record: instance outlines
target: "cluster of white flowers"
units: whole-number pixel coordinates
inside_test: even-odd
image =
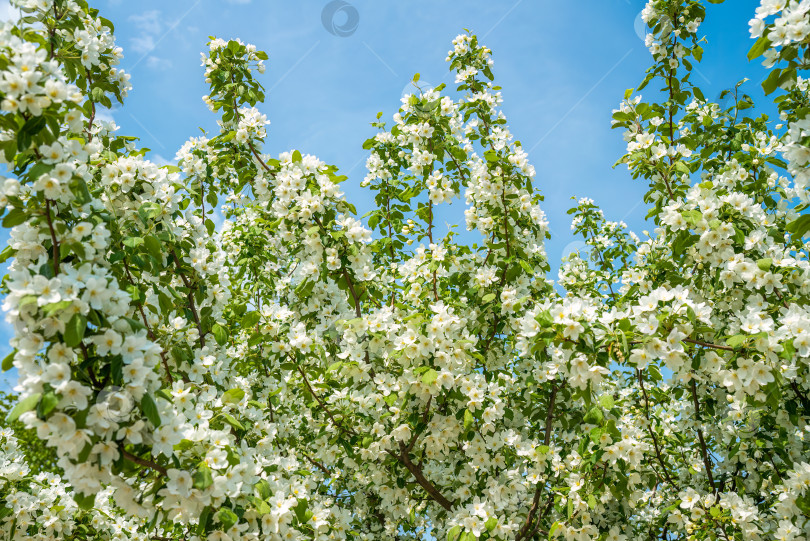
[[[54,0],[11,0],[12,6],[20,9],[29,17],[40,20],[53,16],[59,19],[70,17],[78,23],[73,29],[59,29],[58,32],[79,54],[78,58],[82,66],[87,69],[97,68],[104,73],[106,81],[117,87],[116,94],[120,97],[125,97],[131,88],[130,75],[123,70],[116,67],[123,57],[123,50],[116,45],[111,26],[105,19],[92,15],[78,3],[71,0],[58,3]],[[47,73],[51,76],[61,77],[55,65]],[[49,53],[42,47],[40,62],[44,62]],[[52,48],[48,60],[53,60],[54,53]]]
[[[766,37],[771,47],[764,52],[766,68],[774,65],[780,53],[780,48],[793,44],[803,44],[810,33],[810,20],[807,15],[810,10],[810,0],[763,0],[756,11],[756,17],[749,21],[751,38]],[[771,16],[776,16],[771,22],[767,22]]]
[[[673,4],[667,0],[649,0],[640,14],[644,24],[657,31],[647,33],[645,37],[645,44],[657,62],[666,62],[667,67],[672,70],[676,69],[680,64],[680,60],[694,52],[689,45],[677,41],[696,38],[696,34],[702,21],[697,8],[700,4],[696,2],[689,2]],[[697,39],[693,39],[695,47]]]
[[[72,489],[57,474],[44,472],[32,475],[13,432],[10,428],[2,428],[0,432],[0,497],[5,504],[0,515],[0,532],[5,538],[42,540],[66,538],[72,535],[85,535],[100,539],[122,538],[143,541],[150,537],[141,530],[145,522],[142,518],[123,516],[111,501],[112,489],[106,489],[96,494],[92,508],[82,511],[74,499]]]

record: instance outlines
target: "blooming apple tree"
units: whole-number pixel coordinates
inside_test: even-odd
[[[34,432],[57,458],[53,471],[33,471],[11,428],[0,429],[0,533],[8,539],[258,540],[263,539],[513,539],[618,540],[646,539],[801,540],[810,537],[810,269],[804,235],[810,231],[810,95],[801,74],[810,59],[810,0],[764,0],[751,23],[752,59],[762,55],[771,72],[763,87],[778,94],[779,125],[756,113],[739,84],[728,107],[710,102],[689,78],[703,53],[700,24],[712,11],[700,0],[650,0],[643,12],[653,64],[638,89],[628,91],[612,118],[628,144],[621,163],[650,186],[645,198],[654,230],[642,238],[605,216],[589,198],[577,201],[571,227],[592,249],[563,261],[555,288],[543,243],[551,236],[527,154],[508,130],[490,51],[471,34],[458,35],[447,58],[455,75],[454,92],[441,86],[407,96],[390,124],[377,118],[362,185],[375,193],[376,208],[361,219],[344,195],[338,169],[297,150],[274,155],[264,149],[268,121],[260,110],[265,54],[237,40],[212,39],[202,61],[210,91],[203,101],[220,117],[219,130],[188,141],[178,152],[178,166],[160,166],[95,112],[125,98],[130,87],[110,23],[83,0],[13,0],[23,17],[0,25],[0,158],[10,173],[1,189],[2,225],[11,229],[4,307],[15,332],[3,369],[17,368],[19,401],[8,417]],[[471,246],[436,232],[436,214],[464,195],[466,225],[481,241]],[[652,102],[635,93],[652,84]]]

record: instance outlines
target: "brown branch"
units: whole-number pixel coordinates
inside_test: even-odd
[[[124,459],[134,463],[151,469],[159,473],[164,476],[168,475],[167,474],[167,470],[163,467],[149,460],[144,459],[137,456],[127,451],[121,445],[119,449]]]
[[[343,432],[353,436],[357,435],[357,432],[350,427],[346,427],[334,417],[331,411],[311,386],[305,373],[299,364],[295,362],[297,371],[301,374],[306,387],[332,422],[334,426]]]
[[[141,302],[135,302],[147,331],[147,337],[159,346],[157,338],[151,328],[149,324]],[[161,350],[160,354],[162,362],[169,384],[173,384],[174,380],[169,367],[165,352],[161,345]],[[130,282],[134,285],[137,285],[130,271],[128,263],[126,258],[123,259],[125,273]],[[186,376],[184,379],[185,383],[189,381]]]
[[[511,257],[511,249],[509,233],[508,226],[509,222],[508,211],[506,202],[505,197],[505,179],[502,179],[504,185],[502,189],[501,199],[503,207],[504,215],[504,219],[503,223],[505,240],[506,246],[506,254],[507,258]],[[508,267],[508,262],[506,266]]]
[[[361,318],[362,314],[360,306],[360,302],[358,296],[355,291],[352,281],[345,267],[341,267],[342,272],[345,279],[347,283],[348,288],[353,299],[356,317]]]
[[[783,296],[780,291],[776,288],[774,288],[774,292],[782,303],[784,307],[788,309],[790,308],[787,302],[785,301]]]
[[[430,244],[434,244],[432,232],[433,226],[433,204],[431,199],[428,206],[429,219],[428,228],[428,233]],[[437,291],[437,271],[435,268],[432,273],[432,288],[435,302],[439,302],[439,297]]]
[[[60,248],[57,240],[53,222],[51,218],[51,201],[47,198],[45,199],[46,205],[46,215],[52,243],[54,275],[58,275],[60,271],[60,259],[59,252]]]
[[[55,56],[56,27],[56,23],[58,22],[58,13],[56,3],[55,1],[53,6],[54,18],[54,27],[48,27],[49,41],[50,50],[49,53],[49,60],[53,60]]]
[[[391,219],[391,199],[388,184],[386,180],[386,217],[388,233],[390,255],[392,265],[396,259]],[[392,287],[390,303],[393,308],[396,298],[396,287]]]
[[[400,454],[397,455],[388,450],[388,453],[397,458],[414,477],[419,484],[427,493],[430,497],[448,511],[452,510],[454,503],[449,500],[425,477],[423,472],[420,467],[414,464],[411,460],[406,450],[405,444],[400,441]]]
[[[532,524],[534,523],[542,492],[543,484],[538,484],[533,499],[531,507],[524,523],[516,537],[516,541],[520,541],[530,536],[529,532],[532,531]],[[551,439],[551,429],[553,424],[555,403],[558,390],[563,386],[558,386],[554,385],[551,390],[545,423],[544,432],[544,445],[549,446]],[[537,518],[538,526],[542,516]],[[550,497],[553,502],[553,494]]]
[[[252,142],[248,138],[248,145],[252,153],[259,163],[267,172],[272,173],[272,171],[263,160],[255,148]]]
[[[554,418],[553,414],[555,406],[557,392],[563,385],[552,387],[552,391],[550,397],[545,424],[544,431],[544,445],[550,445],[551,437],[551,431],[553,419]]]
[[[805,393],[802,392],[795,380],[791,380],[790,385],[792,389],[802,403],[806,414],[810,412],[810,401]]]
[[[674,147],[674,123],[673,114],[674,92],[674,88],[672,83],[674,71],[671,67],[668,72],[667,83],[669,96],[668,105],[668,120],[670,136],[670,145]],[[675,199],[668,179],[669,173],[662,175],[670,199]],[[669,155],[670,166],[673,166],[673,157]],[[677,14],[674,20],[677,20]]]
[[[529,534],[526,538],[533,538],[535,534],[539,532],[547,536],[549,535],[548,532],[540,528],[542,518],[546,516],[550,510],[554,500],[554,494],[550,493],[548,498],[544,510],[540,514],[537,519],[536,524],[534,528]]]
[[[643,380],[643,375],[641,370],[637,368],[637,375],[640,387],[643,394],[645,405],[645,416],[647,420],[647,429],[653,441],[655,453],[664,475],[669,483],[677,489],[679,490],[678,484],[674,482],[663,460],[659,444],[655,433],[652,429],[648,395]]]
[[[710,486],[713,492],[715,491],[715,485],[712,472],[712,464],[708,454],[702,430],[700,426],[701,419],[700,415],[699,402],[697,394],[696,380],[692,377],[691,384],[691,391],[695,412],[696,420],[698,421],[698,425],[696,429],[700,445],[703,462],[706,470]]]
[[[178,257],[173,250],[171,253],[175,262],[179,275],[183,282],[184,286],[188,289],[187,298],[192,315],[198,330],[199,339],[201,348],[205,346],[205,340],[204,335],[194,299],[194,289],[185,274],[181,270],[181,263]]]
[[[425,408],[422,414],[421,419],[422,423],[426,423],[429,414],[433,396],[430,396],[428,400]],[[415,430],[406,448],[407,452],[410,452],[413,448],[418,437],[420,433]]]
[[[449,156],[456,166],[457,171],[458,171],[461,178],[464,183],[468,184],[468,182],[465,178],[464,173],[456,159],[451,152],[447,151]]]
[[[727,351],[737,351],[733,347],[715,344],[693,339],[689,338],[685,338],[684,342],[714,349],[722,350]]]
[[[314,466],[318,468],[327,476],[331,476],[331,474],[327,468],[324,465],[310,457],[310,456],[303,451],[300,451],[304,458]]]

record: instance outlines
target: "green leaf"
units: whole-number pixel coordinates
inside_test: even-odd
[[[28,305],[32,304],[36,304],[38,300],[38,295],[29,294],[22,297],[18,303],[18,307],[21,308]]]
[[[144,239],[140,237],[128,237],[123,240],[124,245],[131,248],[135,248],[143,244],[144,244]]]
[[[738,334],[730,337],[726,340],[726,344],[731,347],[736,349],[743,345],[747,338],[747,336],[743,334]]]
[[[474,421],[474,417],[472,412],[468,409],[466,409],[464,413],[464,428],[465,432],[467,430],[473,425]]]
[[[436,370],[431,368],[424,373],[422,377],[422,382],[428,385],[432,384],[437,380],[438,374]]]
[[[204,490],[213,484],[211,469],[207,464],[201,463],[192,477],[194,487],[200,490]]]
[[[612,409],[615,404],[614,398],[610,395],[604,394],[599,397],[599,402],[602,407],[608,410]]]
[[[749,61],[753,60],[757,58],[763,54],[767,49],[771,48],[771,41],[767,37],[763,35],[757,40],[747,53],[747,57]]]
[[[483,296],[482,301],[483,303],[487,303],[491,302],[496,298],[496,294],[494,293],[490,293]]]
[[[251,328],[255,326],[261,319],[261,315],[256,311],[252,311],[246,313],[242,318],[241,323],[242,328]]]
[[[56,407],[61,399],[52,391],[49,391],[42,396],[42,398],[37,407],[37,412],[39,417],[45,419]]]
[[[4,263],[6,261],[16,253],[16,249],[15,251],[11,246],[8,246],[0,252],[0,264]]]
[[[797,75],[795,68],[788,67],[784,69],[774,68],[772,69],[770,74],[762,83],[762,87],[766,95],[770,94],[778,88],[782,88],[787,90],[794,85]]]
[[[225,392],[222,397],[221,400],[223,404],[231,404],[236,405],[243,399],[245,395],[245,390],[238,388],[234,388]]]
[[[686,249],[697,241],[699,237],[690,233],[687,229],[679,232],[675,240],[672,244],[673,255],[677,257],[683,253]]]
[[[13,363],[17,350],[13,349],[2,361],[2,371],[5,372],[13,367]]]
[[[150,394],[147,393],[143,395],[141,402],[141,408],[144,414],[154,427],[160,427],[161,421],[157,405]]]
[[[33,410],[37,405],[41,397],[41,393],[35,393],[18,402],[8,415],[6,420],[10,423],[16,421],[21,414]]]
[[[238,517],[234,512],[227,508],[222,508],[218,511],[217,516],[218,520],[223,524],[223,530],[227,530],[231,528],[238,521]]]
[[[495,517],[490,517],[485,523],[485,527],[488,532],[491,532],[497,527],[498,523],[498,519]]]
[[[806,493],[800,497],[796,499],[796,505],[802,512],[806,516],[810,516],[810,493]]]
[[[161,207],[158,203],[154,202],[146,202],[141,205],[138,211],[139,216],[144,223],[144,224],[148,224],[149,220],[154,219],[161,215],[162,211]]]
[[[297,163],[295,162],[300,162],[302,161],[302,157],[301,153],[297,150],[295,150],[292,154],[292,162]]]
[[[231,415],[226,413],[221,413],[223,418],[229,425],[238,430],[244,431],[245,427],[237,420]]]
[[[698,210],[690,210],[682,213],[683,217],[687,223],[694,227],[698,223],[703,220],[703,214]]]
[[[211,331],[216,341],[220,345],[225,345],[228,341],[228,331],[222,326],[217,323],[212,326]]]
[[[262,479],[255,484],[254,487],[259,497],[264,500],[268,499],[272,494],[272,492],[268,480]]]
[[[251,502],[255,507],[256,512],[261,516],[271,513],[272,509],[270,505],[265,501],[261,499],[254,497],[250,497]]]
[[[589,424],[600,425],[604,419],[604,415],[599,407],[594,407],[587,412],[583,419],[583,423]]]
[[[2,222],[2,226],[6,228],[10,228],[23,223],[28,219],[29,215],[21,209],[13,208],[3,217]]]
[[[201,514],[199,519],[199,523],[197,527],[197,534],[201,535],[205,533],[206,527],[212,511],[212,506],[206,506]]]
[[[764,271],[768,271],[771,267],[772,263],[772,259],[770,258],[765,258],[757,260],[757,265],[760,270]]]
[[[793,240],[801,239],[810,229],[810,214],[802,214],[800,217],[786,225],[787,231],[791,232]]]
[[[301,523],[307,522],[307,514],[309,502],[304,499],[299,499],[297,505],[293,508],[297,519]]]
[[[64,300],[59,302],[51,303],[47,304],[42,307],[42,309],[46,316],[50,316],[57,312],[69,307],[74,303],[70,300]]]
[[[160,240],[156,237],[151,235],[147,235],[143,240],[146,248],[150,255],[154,256],[158,261],[162,261],[162,246]]]
[[[87,318],[79,313],[73,315],[65,326],[64,339],[65,344],[69,347],[77,347],[81,342],[85,333],[87,325]]]
[[[27,120],[18,133],[17,149],[21,151],[26,150],[30,145],[33,137],[41,131],[46,126],[47,122],[45,116],[36,116]]]
[[[88,494],[78,493],[74,493],[73,498],[76,503],[80,509],[84,511],[88,511],[94,507],[96,495],[95,493]]]

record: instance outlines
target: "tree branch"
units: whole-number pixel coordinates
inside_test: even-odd
[[[335,426],[337,428],[345,433],[353,436],[358,434],[350,427],[346,427],[334,417],[331,411],[311,386],[305,373],[299,364],[295,361],[296,368],[302,377],[306,387],[318,403]]]
[[[531,507],[524,523],[516,537],[516,541],[521,541],[534,534],[543,515],[537,518],[537,524],[533,530],[532,525],[535,520],[535,516],[538,510],[541,495],[544,484],[539,483],[535,491]],[[563,386],[559,386],[553,385],[549,400],[549,405],[547,411],[544,430],[544,445],[549,446],[551,439],[551,429],[553,425],[555,403],[558,390]],[[550,498],[553,503],[553,494]]]
[[[691,391],[695,412],[696,420],[698,421],[698,425],[696,429],[699,441],[703,461],[707,474],[710,486],[713,492],[716,490],[712,472],[712,464],[709,456],[707,450],[702,429],[700,425],[701,421],[698,396],[697,393],[696,380],[692,377],[691,384]]]
[[[46,205],[46,216],[52,243],[54,275],[58,275],[60,271],[60,257],[59,252],[60,248],[57,240],[53,222],[51,218],[51,201],[47,198],[45,199]]]
[[[404,443],[400,442],[400,454],[397,455],[388,450],[388,453],[397,458],[414,477],[421,487],[427,492],[430,497],[448,511],[452,510],[454,503],[449,500],[425,477],[423,472],[420,467],[416,465],[411,461]]]
[[[181,263],[178,257],[174,251],[171,252],[179,274],[183,282],[184,286],[188,289],[187,298],[192,315],[198,330],[199,339],[201,348],[205,346],[205,340],[204,335],[194,299],[194,289],[185,274],[181,270]]]
[[[118,448],[124,459],[139,465],[146,467],[155,471],[159,473],[164,476],[168,475],[167,474],[167,470],[163,467],[149,460],[141,458],[125,450],[122,445]]]
[[[677,489],[679,489],[678,484],[674,482],[663,460],[661,453],[659,444],[655,433],[652,429],[650,412],[649,407],[649,400],[643,380],[643,375],[641,370],[637,368],[637,375],[639,384],[643,394],[645,405],[645,416],[647,420],[647,429],[653,441],[655,453],[664,475],[669,483]]]
[[[149,324],[141,302],[135,302],[147,331],[148,338],[159,345],[156,337]],[[174,380],[169,367],[165,352],[161,346],[160,354],[163,367],[170,385],[173,384]],[[126,257],[123,260],[125,273],[130,282],[134,285],[137,285],[130,271]],[[184,377],[184,381],[188,382],[187,377]]]

